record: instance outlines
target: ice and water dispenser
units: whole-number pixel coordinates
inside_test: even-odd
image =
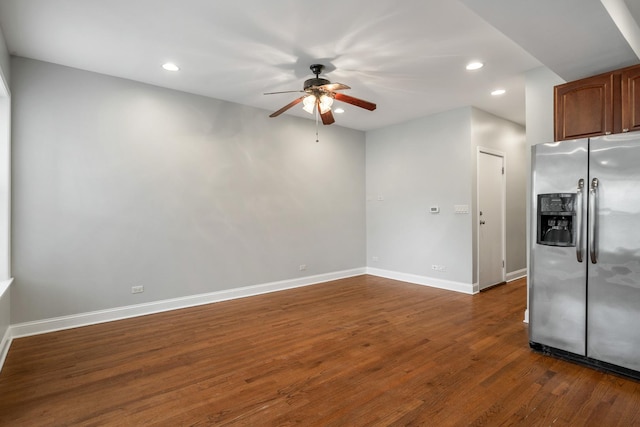
[[[575,218],[576,214],[575,209],[576,193],[555,193],[551,194],[538,194],[537,219],[537,243],[550,246],[575,246],[575,227],[576,223]]]

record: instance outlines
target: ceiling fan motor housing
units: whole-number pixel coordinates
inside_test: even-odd
[[[304,88],[302,89],[306,90],[314,86],[320,86],[328,84],[330,84],[330,81],[326,79],[317,77],[315,78],[307,79],[304,83]]]

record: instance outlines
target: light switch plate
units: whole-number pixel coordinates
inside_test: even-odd
[[[468,214],[469,212],[469,206],[467,205],[454,205],[454,212],[457,214]]]

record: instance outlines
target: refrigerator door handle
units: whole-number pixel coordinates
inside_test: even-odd
[[[589,237],[590,259],[593,264],[597,264],[597,227],[598,197],[598,190],[599,182],[598,178],[592,178],[589,194]]]
[[[576,226],[575,224],[576,236],[575,242],[576,248],[576,257],[578,262],[583,263],[583,228],[582,224],[583,216],[584,179],[579,179],[577,189],[575,213],[576,211]]]

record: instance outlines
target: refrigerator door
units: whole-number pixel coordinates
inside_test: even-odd
[[[596,359],[634,370],[640,371],[640,135],[636,133],[591,138],[589,187],[593,183],[597,185],[590,195],[590,203],[595,215],[589,218],[589,225],[595,232],[595,236],[589,236],[589,240],[595,240],[587,260],[589,264],[588,291],[587,356]]]
[[[588,171],[588,139],[577,140],[535,145],[532,150],[532,193],[530,265],[530,322],[529,329],[531,342],[563,350],[584,356],[586,352],[586,269],[588,257],[583,255],[586,248],[586,198],[580,199],[578,185],[586,182]],[[573,221],[580,230],[574,230],[574,246],[552,246],[538,243],[538,229],[541,225],[536,219],[538,215],[538,195],[551,193],[576,194],[576,205],[579,211]]]

